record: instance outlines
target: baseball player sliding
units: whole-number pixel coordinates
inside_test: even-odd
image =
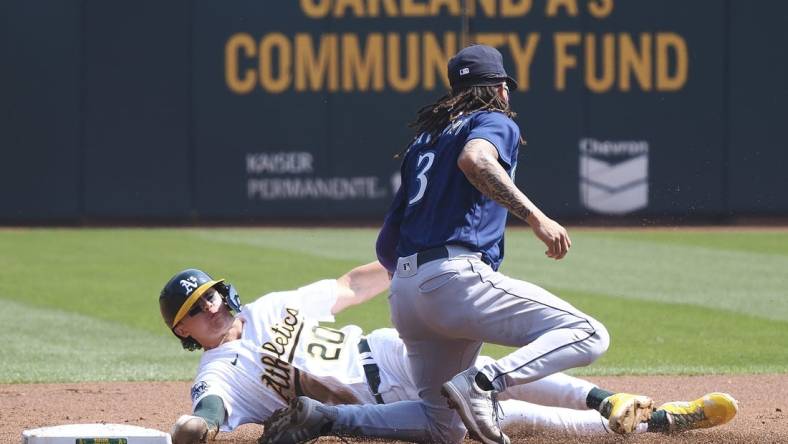
[[[234,287],[199,270],[189,269],[176,274],[165,286],[159,298],[162,318],[188,350],[204,349],[192,390],[193,414],[181,416],[173,426],[173,444],[204,442],[220,431],[230,431],[244,423],[272,423],[284,417],[284,413],[273,414],[290,403],[304,402],[307,396],[327,404],[377,405],[399,401],[416,401],[418,396],[404,345],[393,329],[379,329],[364,337],[360,327],[351,325],[338,329],[324,327],[320,322],[334,320],[333,315],[350,306],[364,302],[388,288],[388,272],[377,262],[355,268],[337,279],[319,281],[296,290],[271,293],[242,307]],[[578,435],[610,433],[607,423],[597,411],[588,409],[588,394],[599,389],[589,382],[557,373],[532,383],[512,388],[501,394],[502,406],[506,414],[502,428],[523,433],[551,432]],[[638,426],[637,432],[655,431],[664,432],[714,426],[729,421],[737,411],[735,401],[727,395],[711,394],[693,403],[669,403],[657,410],[649,422]],[[480,366],[493,360],[482,356],[476,363]],[[365,414],[355,406],[346,406],[337,409],[354,408],[356,413]],[[363,421],[376,420],[373,413]],[[425,440],[413,434],[413,441]]]

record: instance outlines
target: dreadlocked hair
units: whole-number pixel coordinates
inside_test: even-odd
[[[460,116],[483,110],[500,112],[513,119],[517,115],[498,93],[496,85],[486,85],[482,86],[473,86],[457,91],[453,91],[445,95],[434,103],[423,107],[418,111],[416,120],[408,125],[412,128],[416,128],[417,136],[426,132],[430,137],[430,144],[434,144],[438,137],[448,124]],[[524,138],[520,137],[520,143],[525,144]],[[404,151],[397,156],[401,157]]]

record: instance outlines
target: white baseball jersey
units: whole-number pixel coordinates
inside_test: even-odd
[[[365,377],[358,345],[362,332],[359,327],[351,325],[338,330],[319,326],[318,321],[334,322],[331,310],[337,298],[337,284],[335,280],[323,280],[294,291],[270,293],[243,307],[238,316],[245,321],[240,340],[228,342],[203,353],[191,393],[194,408],[207,395],[217,395],[222,399],[227,415],[220,427],[221,431],[231,431],[244,423],[261,423],[276,410],[285,406],[295,395],[305,395],[329,404],[376,404]],[[595,411],[575,411],[564,408],[551,408],[546,405],[584,409],[586,395],[594,384],[559,373],[525,385],[513,387],[501,395],[507,416],[502,421],[503,428],[515,427],[519,430],[534,433],[542,431],[565,433],[578,436],[607,433],[604,419]],[[405,346],[394,329],[378,329],[366,336],[372,356],[379,367],[380,375],[379,392],[385,403],[418,399],[418,387],[413,379]],[[374,410],[353,410],[353,418],[376,424],[370,432],[387,426],[388,417],[374,414]],[[493,360],[482,356],[476,364],[480,367]],[[420,418],[412,418],[416,425]]]
[[[244,423],[261,423],[276,410],[286,406],[290,399],[298,395],[303,395],[331,404],[362,403],[375,402],[367,384],[358,351],[358,342],[362,334],[360,327],[350,325],[337,330],[319,326],[320,321],[334,322],[331,310],[337,298],[337,280],[323,280],[293,291],[270,293],[243,307],[238,316],[245,321],[240,340],[231,341],[203,353],[191,393],[194,408],[201,399],[208,395],[217,395],[222,399],[228,416],[221,426],[221,431],[229,431]]]

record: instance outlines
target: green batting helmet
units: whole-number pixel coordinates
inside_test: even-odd
[[[200,344],[191,337],[184,338],[175,333],[174,328],[189,312],[207,290],[214,287],[222,296],[223,301],[228,308],[235,312],[240,311],[240,299],[233,286],[224,283],[224,279],[214,280],[206,273],[197,269],[186,269],[173,276],[163,288],[159,297],[159,302],[161,314],[165,323],[181,341],[184,348],[188,350],[193,350],[201,348]]]

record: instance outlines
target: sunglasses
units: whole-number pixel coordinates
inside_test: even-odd
[[[203,307],[200,303],[200,299],[204,300],[208,304],[212,303],[216,296],[217,291],[211,291],[206,294],[202,295],[194,304],[187,313],[190,318],[199,314],[203,311]]]

